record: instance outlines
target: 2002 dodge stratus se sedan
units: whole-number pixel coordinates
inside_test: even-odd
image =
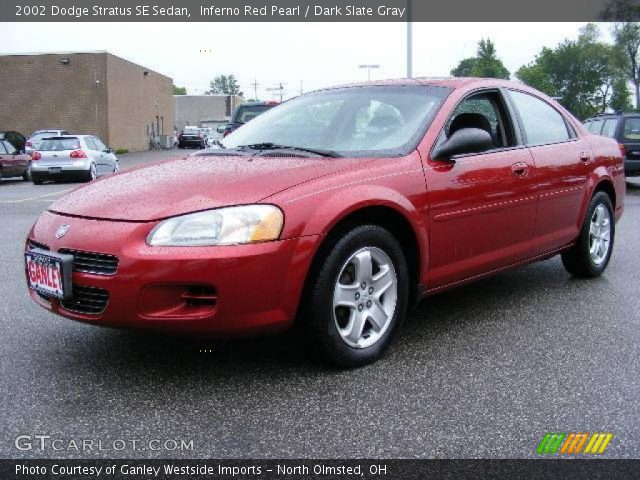
[[[26,272],[32,298],[41,306],[63,316],[96,325],[145,328],[224,335],[244,335],[287,328],[297,319],[306,329],[311,344],[334,363],[351,366],[373,361],[384,352],[415,299],[506,269],[561,253],[566,270],[577,276],[598,276],[606,269],[612,251],[616,222],[622,215],[625,183],[621,153],[615,140],[589,134],[575,118],[553,100],[523,85],[497,80],[469,79],[427,80],[416,79],[333,88],[303,95],[273,108],[224,139],[220,149],[201,152],[193,156],[114,174],[78,189],[53,204],[35,223],[26,242]]]

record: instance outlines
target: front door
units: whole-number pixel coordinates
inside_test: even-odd
[[[479,92],[463,100],[454,110],[439,137],[437,145],[453,133],[452,128],[462,119],[465,127],[489,129],[494,142],[494,148],[484,153],[458,156],[444,161],[428,159],[425,166],[429,203],[429,288],[434,289],[451,284],[525,260],[532,255],[537,195],[536,190],[536,166],[528,149],[521,145],[504,98],[499,91]]]

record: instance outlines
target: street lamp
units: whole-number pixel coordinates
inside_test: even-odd
[[[368,81],[372,80],[371,79],[371,69],[376,69],[380,68],[380,65],[376,64],[362,64],[358,67],[361,69],[366,68],[368,73]]]

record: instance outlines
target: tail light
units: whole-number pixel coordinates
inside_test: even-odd
[[[624,145],[625,144],[619,144],[619,149],[621,154],[624,160],[625,157],[626,159],[626,149]]]
[[[25,146],[29,147],[33,147],[33,143],[29,141],[28,140],[25,144]]]
[[[42,156],[41,156],[40,152],[35,151],[31,156],[32,160],[40,160]]]
[[[223,137],[224,137],[228,136],[231,132],[231,130],[229,129],[225,129],[224,134],[223,132]]]
[[[75,159],[86,158],[88,158],[83,150],[75,150],[70,153],[70,157]]]

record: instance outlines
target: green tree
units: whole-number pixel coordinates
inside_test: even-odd
[[[186,87],[179,87],[175,85],[173,85],[173,95],[187,95],[187,92]]]
[[[207,95],[216,94],[233,95],[244,96],[240,89],[238,82],[235,76],[232,74],[230,75],[220,75],[215,77],[215,79],[210,82],[210,90],[205,92]]]
[[[562,104],[579,118],[585,118],[592,115],[605,112],[609,108],[613,108],[612,101],[620,105],[628,91],[624,80],[624,75],[620,68],[619,50],[614,46],[599,41],[600,32],[595,24],[589,24],[581,29],[577,40],[565,40],[553,49],[544,47],[533,62],[520,68],[515,75],[519,80],[558,99]]]
[[[510,74],[508,70],[497,56],[495,45],[489,38],[479,40],[476,56],[462,60],[451,72],[452,76],[460,77],[464,76],[471,77],[510,79]]]
[[[620,52],[620,67],[624,72],[629,81],[631,81],[634,87],[636,109],[640,109],[640,73],[639,69],[640,59],[640,23],[632,21],[640,17],[640,4],[635,0],[610,0],[607,4],[602,14],[603,19],[612,23],[612,33],[615,43]]]

